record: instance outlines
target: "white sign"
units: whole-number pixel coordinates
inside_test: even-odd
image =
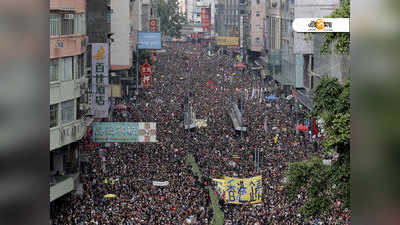
[[[349,32],[349,28],[350,20],[349,18],[298,18],[293,21],[293,22],[292,26],[294,31],[297,32]]]
[[[108,118],[109,102],[108,96],[109,76],[109,47],[107,43],[93,43],[92,46],[92,107],[92,115],[96,118]]]
[[[153,185],[156,186],[168,186],[169,185],[169,181],[160,182],[158,181],[153,181]]]

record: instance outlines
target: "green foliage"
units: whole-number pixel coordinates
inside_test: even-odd
[[[324,166],[320,158],[314,158],[300,162],[292,163],[285,172],[288,179],[285,190],[289,198],[293,200],[303,187],[306,190],[308,199],[299,212],[306,216],[316,216],[330,209],[330,202],[335,201],[339,199],[343,202],[343,206],[349,208],[351,203],[350,198],[350,137],[350,80],[346,80],[342,86],[336,78],[323,77],[314,91],[316,95],[314,99],[314,108],[311,114],[313,116],[321,117],[325,119],[325,124],[326,138],[324,142],[325,149],[332,151],[336,150],[339,155],[338,160],[331,166]]]
[[[179,12],[179,4],[177,0],[168,0],[167,2],[163,0],[160,0],[158,8],[158,12],[160,17],[160,30],[163,35],[180,38],[181,34],[180,29],[181,31],[182,27],[186,22],[186,18],[183,14]]]
[[[344,55],[349,55],[350,49],[350,33],[326,33],[323,38],[323,43],[321,47],[321,54],[333,54],[330,50],[331,43],[332,44],[334,44],[334,53]],[[343,0],[340,7],[335,10],[331,15],[330,18],[350,18],[350,0]]]

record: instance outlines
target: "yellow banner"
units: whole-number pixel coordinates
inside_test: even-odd
[[[262,176],[257,176],[250,178],[241,178],[225,177],[224,189],[225,191],[225,202],[233,204],[256,204],[262,202],[262,194],[263,190],[262,181]]]
[[[109,85],[108,88],[108,96],[111,97],[111,89],[112,91],[112,97],[121,97],[121,86],[119,85]]]
[[[233,46],[238,46],[239,44],[239,37],[223,36],[220,36],[216,37],[216,45]]]

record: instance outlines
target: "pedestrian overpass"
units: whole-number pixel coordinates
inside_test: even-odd
[[[233,103],[229,112],[229,115],[232,121],[235,131],[244,132],[248,131],[247,130],[247,125],[243,120],[242,114],[239,109],[237,104]]]

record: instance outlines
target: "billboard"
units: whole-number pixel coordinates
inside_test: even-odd
[[[156,137],[156,122],[93,122],[93,135],[92,137],[94,142],[102,143],[107,142],[143,142],[148,143],[153,142],[157,142]]]
[[[92,43],[92,70],[91,68],[92,74],[92,90],[91,97],[92,101],[91,103],[92,115],[96,118],[108,118],[109,102],[108,96],[109,74],[109,45],[106,43]]]
[[[239,44],[239,39],[238,37],[224,36],[217,36],[216,39],[216,45],[231,46],[238,46]]]
[[[211,17],[211,13],[210,8],[201,8],[201,22],[203,30],[210,30],[211,28],[210,23]]]
[[[160,49],[162,48],[161,43],[161,33],[159,32],[139,32],[138,35],[138,49]]]

